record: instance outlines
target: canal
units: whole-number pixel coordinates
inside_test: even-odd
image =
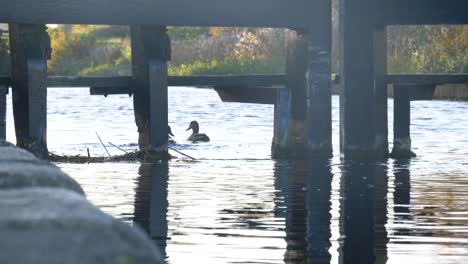
[[[342,263],[464,263],[468,257],[468,102],[428,101],[413,102],[411,126],[413,149],[419,156],[411,160],[390,160],[378,163],[362,162],[345,162],[340,159],[338,149],[334,149],[335,156],[329,160],[271,160],[270,149],[273,132],[273,105],[222,103],[214,91],[209,89],[169,88],[169,121],[178,143],[172,147],[198,159],[191,160],[174,152],[176,158],[167,163],[145,164],[131,163],[75,164],[57,164],[82,185],[89,199],[102,210],[129,223],[140,225],[166,253],[167,263]],[[133,115],[132,99],[127,96],[90,97],[87,89],[48,89],[48,136],[49,150],[58,154],[74,154],[85,155],[88,147],[92,156],[107,156],[96,135],[97,131],[113,155],[122,154],[121,150],[111,147],[108,141],[128,151],[137,149],[137,133]],[[185,130],[193,119],[200,123],[200,132],[208,134],[212,142],[193,144],[185,140],[190,134]],[[338,97],[333,96],[333,140],[338,143]],[[7,140],[14,142],[14,133],[9,95]],[[389,131],[392,131],[392,103],[389,99]]]

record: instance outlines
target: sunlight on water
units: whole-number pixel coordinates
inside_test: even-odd
[[[180,157],[166,164],[113,163],[97,164],[57,164],[82,185],[91,201],[107,213],[144,228],[165,253],[169,263],[434,263],[465,263],[468,258],[468,138],[465,133],[468,122],[468,102],[429,101],[412,102],[412,142],[418,157],[410,161],[391,161],[381,164],[352,163],[340,161],[338,146],[338,97],[333,98],[334,157],[331,161],[315,160],[271,160],[270,148],[273,131],[273,106],[249,104],[223,103],[211,89],[169,88],[170,105],[169,121],[178,143],[173,147],[199,160],[195,161]],[[48,114],[48,141],[51,152],[86,155],[87,147],[93,156],[105,155],[104,151],[96,135],[96,131],[106,144],[110,142],[128,150],[136,149],[137,134],[133,114],[132,99],[127,96],[89,96],[87,89],[49,89]],[[212,142],[192,144],[185,140],[190,134],[185,130],[192,119],[199,121],[201,132],[209,135]],[[14,142],[14,129],[9,104],[7,138]],[[389,130],[392,131],[392,99],[389,103]],[[108,146],[111,154],[121,154],[121,150]]]

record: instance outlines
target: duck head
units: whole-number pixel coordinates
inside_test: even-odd
[[[193,133],[198,133],[199,131],[199,125],[197,121],[191,121],[189,127],[185,130],[187,131],[191,129],[192,129]]]
[[[174,134],[173,134],[170,126],[168,126],[168,135],[172,136],[173,138],[174,136]]]

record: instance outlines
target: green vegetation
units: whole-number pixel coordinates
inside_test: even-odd
[[[408,73],[423,72],[450,73],[468,72],[468,26],[397,26],[388,28],[388,60],[389,72],[396,73],[404,72]]]
[[[6,36],[0,35],[0,75],[7,75],[9,74],[8,70],[9,68],[10,60],[8,52],[9,48],[8,38]]]

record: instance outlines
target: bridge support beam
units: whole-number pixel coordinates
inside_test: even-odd
[[[342,84],[342,89],[340,99],[340,126],[342,138],[342,148],[345,158],[352,159],[372,159],[385,158],[386,149],[385,136],[381,133],[385,133],[385,127],[384,123],[386,110],[385,104],[377,106],[385,100],[385,96],[382,74],[384,68],[375,67],[376,62],[383,63],[384,49],[376,47],[377,42],[382,42],[382,29],[376,31],[377,25],[383,24],[378,21],[377,12],[379,1],[369,0],[340,0],[340,29],[341,45],[340,68]],[[375,37],[381,39],[375,42]],[[374,54],[380,50],[380,54]]]
[[[374,32],[374,89],[376,106],[375,111],[375,115],[376,135],[375,144],[377,155],[377,157],[388,157],[389,153],[388,144],[388,100],[387,83],[385,79],[387,72],[387,37],[385,25],[378,25]]]
[[[138,143],[141,150],[151,150],[154,158],[161,159],[166,159],[169,157],[168,152],[168,98],[167,81],[168,69],[167,63],[170,59],[170,40],[167,34],[166,27],[160,26],[131,26],[132,67],[134,92],[134,107],[135,119],[138,129],[139,137]]]
[[[409,90],[407,86],[403,85],[394,85],[394,142],[392,151],[391,156],[392,158],[403,159],[417,156],[411,151],[410,122],[410,101]]]
[[[305,77],[307,65],[307,40],[305,36],[297,33],[292,33],[288,36],[286,70],[286,88],[278,90],[274,113],[274,134],[272,146],[272,156],[277,158],[282,157],[293,157],[302,156],[306,153],[307,145],[305,130],[306,120],[306,79]]]
[[[46,84],[47,66],[47,59],[50,59],[51,48],[50,47],[50,39],[47,33],[45,25],[15,24],[10,24],[9,30],[10,34],[11,74],[12,81],[13,109],[17,142],[17,145],[30,151],[40,158],[44,158],[48,157],[47,140],[47,88]]]
[[[7,87],[1,84],[0,85],[0,141],[2,140],[6,140],[6,101]]]
[[[307,49],[308,51],[308,58],[306,80],[307,78],[307,123],[306,127],[307,135],[307,147],[310,154],[319,157],[328,158],[332,156],[332,121],[331,98],[331,51],[332,29],[332,0],[317,0],[311,2],[311,19],[309,29]]]

